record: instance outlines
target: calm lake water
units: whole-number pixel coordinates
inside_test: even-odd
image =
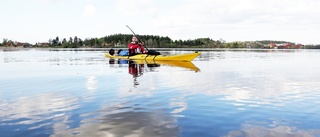
[[[147,137],[153,136],[170,137],[180,136],[187,137],[207,137],[226,136],[230,137],[261,136],[271,136],[282,137],[287,136],[320,137],[320,50],[222,50],[202,51],[202,54],[191,63],[151,62],[131,62],[107,59],[103,56],[108,50],[94,49],[21,49],[0,49],[0,137],[19,136],[58,136],[109,136],[114,137],[134,136]],[[173,50],[171,51],[162,51],[163,54],[177,54],[193,52]]]

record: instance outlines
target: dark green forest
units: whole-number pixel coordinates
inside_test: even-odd
[[[285,48],[308,48],[319,49],[320,45],[302,45],[296,46],[297,44],[291,42],[285,41],[260,40],[258,41],[247,41],[227,42],[222,39],[216,40],[209,38],[201,38],[185,40],[173,40],[167,36],[145,35],[138,35],[139,39],[144,42],[146,47],[151,48],[255,48],[259,49],[264,48],[273,48],[268,45],[273,44],[282,44],[284,43],[292,45]],[[35,44],[23,43],[10,40],[4,38],[0,46],[26,47],[59,48],[126,48],[127,44],[131,42],[132,34],[114,34],[103,37],[99,38],[90,38],[82,39],[76,36],[67,38],[61,38],[57,35],[54,39],[50,38],[47,42],[40,42]]]

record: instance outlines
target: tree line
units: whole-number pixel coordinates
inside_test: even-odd
[[[259,48],[269,48],[267,45],[271,43],[276,44],[286,43],[294,45],[294,43],[286,41],[275,41],[269,40],[253,41],[249,41],[227,42],[223,39],[215,40],[208,38],[201,38],[185,40],[173,40],[167,36],[147,35],[138,35],[139,39],[143,41],[148,48]],[[31,44],[23,44],[24,47],[41,47],[64,48],[82,48],[86,47],[95,48],[126,48],[128,43],[130,43],[132,38],[132,34],[114,34],[103,37],[99,38],[90,38],[82,39],[76,36],[67,38],[61,38],[57,36],[51,40],[51,38],[46,42],[40,42],[33,45]],[[12,40],[4,39],[0,46],[17,46],[22,43],[10,41]],[[304,45],[303,48],[320,48],[320,45]]]

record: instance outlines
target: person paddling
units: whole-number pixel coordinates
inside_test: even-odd
[[[130,55],[142,54],[146,54],[147,52],[144,48],[144,42],[140,41],[142,42],[139,42],[138,38],[135,36],[132,37],[132,42],[128,44],[129,54]]]

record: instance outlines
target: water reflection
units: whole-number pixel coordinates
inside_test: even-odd
[[[89,76],[88,75],[87,80],[86,86],[88,91],[92,93],[96,90],[97,86],[97,82],[98,84],[96,77],[94,76]]]
[[[179,132],[178,124],[176,119],[167,114],[164,110],[160,109],[156,109],[152,111],[148,110],[148,105],[152,105],[152,102],[144,102],[146,103],[138,102],[135,103],[131,102],[125,102],[123,103],[113,103],[109,105],[104,106],[101,110],[87,114],[81,116],[83,120],[80,120],[82,124],[78,127],[66,130],[61,130],[56,132],[51,136],[75,136],[73,135],[82,136],[117,136],[121,137],[126,136],[139,136],[143,137],[158,136],[173,137],[178,136]],[[98,116],[91,118],[85,119],[87,116],[98,114]]]
[[[187,62],[171,61],[155,61],[137,60],[121,60],[109,59],[109,64],[113,65],[116,64],[121,65],[119,66],[127,65],[128,67],[128,74],[132,75],[133,77],[133,86],[136,87],[139,85],[137,78],[141,76],[145,73],[150,72],[156,72],[158,68],[162,65],[163,66],[167,66],[183,68],[187,70],[198,72],[201,70],[197,67],[191,62]]]
[[[132,75],[134,80],[133,83],[134,87],[135,87],[140,84],[139,83],[137,80],[137,77],[142,76],[144,71],[143,72],[144,68],[144,64],[138,64],[132,61],[128,61],[129,66],[128,67],[128,73]]]
[[[37,134],[43,134],[44,131],[49,132],[52,126],[54,130],[64,130],[68,129],[73,121],[68,113],[69,112],[79,108],[79,102],[78,98],[73,97],[61,94],[47,93],[49,94],[41,94],[33,96],[16,98],[15,100],[4,100],[0,101],[0,120],[1,122],[0,127],[1,127],[0,131],[6,135],[4,136],[18,136],[23,134],[25,136],[33,136]],[[55,123],[54,121],[63,121],[59,123]],[[18,124],[20,126],[14,126]]]
[[[77,98],[68,98],[68,96],[59,95],[49,93],[51,94],[45,94],[29,97],[25,97],[17,98],[15,101],[7,102],[5,100],[1,102],[1,110],[0,117],[4,118],[6,118],[1,120],[5,121],[9,121],[16,120],[20,118],[25,118],[30,119],[21,123],[27,123],[28,124],[36,122],[38,120],[40,120],[38,116],[44,114],[56,112],[60,112],[72,110],[79,107],[77,103],[78,103]],[[7,105],[5,104],[10,104],[11,105]]]
[[[0,82],[0,130],[1,136],[125,136],[262,136],[320,136],[319,125],[319,104],[320,90],[319,75],[320,65],[318,61],[320,56],[319,51],[290,52],[268,51],[263,52],[251,51],[242,52],[224,51],[213,51],[203,52],[194,63],[202,69],[200,74],[200,69],[190,62],[153,62],[117,60],[105,59],[102,53],[95,52],[67,51],[36,51],[32,50],[27,52],[7,52],[0,54],[1,77]],[[172,54],[177,52],[168,52]]]
[[[293,137],[291,136],[298,137],[310,137],[319,136],[320,134],[320,130],[318,129],[311,129],[307,130],[299,129],[295,127],[286,126],[282,126],[270,127],[271,128],[261,126],[248,124],[243,124],[241,130],[235,131],[230,131],[226,137],[256,137],[260,136],[269,137]]]

